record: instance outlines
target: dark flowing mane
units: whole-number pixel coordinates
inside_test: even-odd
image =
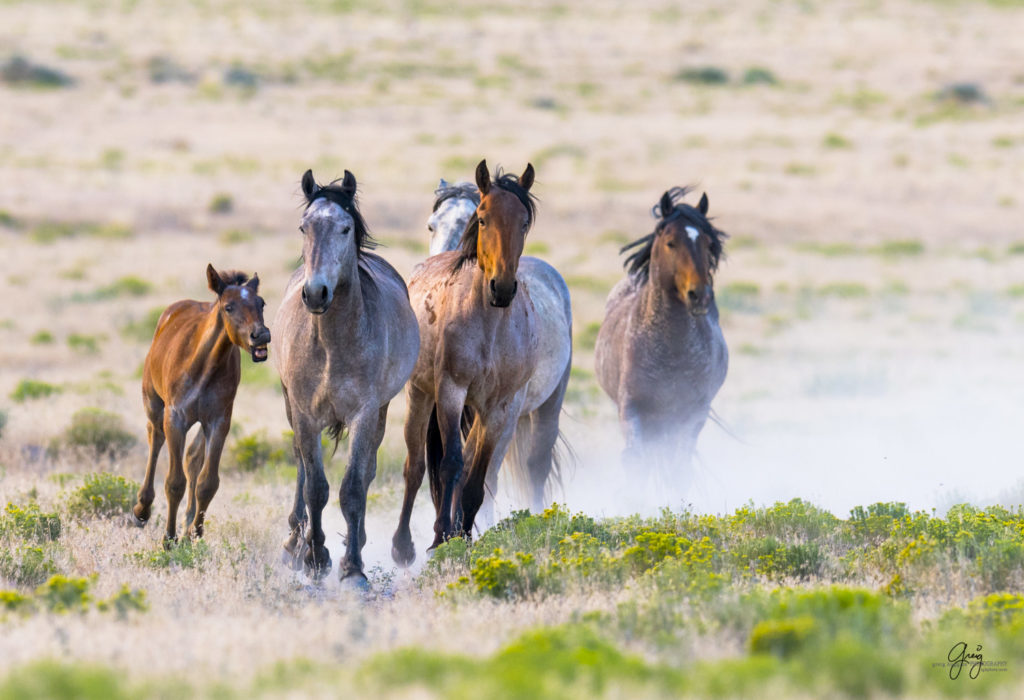
[[[436,212],[441,204],[450,199],[469,199],[477,205],[480,203],[480,195],[478,189],[474,184],[467,182],[461,182],[455,184],[443,186],[435,190],[435,200],[432,211]]]
[[[644,282],[648,280],[651,254],[656,236],[668,224],[678,219],[683,219],[687,225],[693,226],[710,237],[710,270],[715,271],[723,255],[723,242],[728,235],[711,225],[711,220],[694,207],[680,201],[694,189],[689,186],[671,188],[667,193],[672,206],[668,212],[662,211],[661,201],[652,208],[652,214],[659,219],[654,231],[621,248],[620,253],[634,250],[623,263],[630,276]]]
[[[357,251],[358,255],[377,247],[377,242],[370,233],[364,218],[359,211],[354,193],[351,193],[336,183],[340,181],[336,180],[325,186],[320,186],[307,198],[306,210],[318,199],[324,198],[337,204],[352,217]]]
[[[249,281],[249,276],[243,272],[235,270],[222,270],[217,273],[221,280],[225,286],[235,285],[239,286],[244,284]]]
[[[491,187],[497,187],[515,195],[527,210],[527,228],[532,227],[536,214],[536,198],[525,188],[520,184],[518,176],[510,173],[503,173],[499,165],[491,183]],[[479,220],[475,211],[467,224],[459,245],[459,254],[452,268],[453,272],[458,271],[465,263],[476,259],[479,228]]]

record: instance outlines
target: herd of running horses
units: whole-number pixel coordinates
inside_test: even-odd
[[[536,212],[533,165],[519,175],[491,171],[481,160],[472,183],[439,184],[430,220],[430,256],[414,270],[408,284],[379,254],[356,202],[356,179],[350,172],[328,185],[318,185],[310,170],[303,175],[302,263],[289,280],[273,326],[275,351],[297,463],[296,492],[284,546],[286,563],[317,578],[332,567],[321,521],[330,491],[324,470],[321,436],[326,429],[335,439],[348,429],[348,462],[338,496],[347,528],[340,578],[363,582],[366,504],[391,399],[407,387],[405,495],[391,553],[399,565],[410,565],[416,553],[410,530],[411,509],[426,473],[436,514],[432,548],[452,537],[470,535],[476,518],[489,522],[500,467],[527,507],[540,509],[558,470],[559,418],[571,371],[572,323],[569,290],[559,271],[540,259],[522,255]],[[710,223],[706,193],[695,206],[684,202],[688,188],[667,190],[654,208],[655,230],[625,247],[627,276],[611,290],[595,348],[598,382],[616,404],[624,437],[623,467],[656,482],[666,500],[685,491],[696,440],[726,375],[728,358],[714,297],[713,276],[723,252],[724,234]],[[258,277],[208,266],[206,275],[216,302],[178,301],[161,315],[144,367],[142,386],[148,425],[149,459],[131,519],[141,528],[151,516],[156,461],[165,441],[169,452],[165,543],[177,539],[177,509],[186,493],[185,537],[202,537],[205,514],[219,486],[219,463],[240,378],[241,349],[256,362],[266,361],[271,334],[264,322]],[[186,447],[186,433],[197,422],[201,429]]]

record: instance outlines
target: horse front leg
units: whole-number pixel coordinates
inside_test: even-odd
[[[404,469],[405,492],[399,522],[392,541],[392,558],[398,566],[408,567],[415,559],[415,550],[410,527],[411,515],[416,497],[422,482],[426,465],[425,456],[427,428],[433,404],[430,396],[410,383],[408,390],[408,413],[405,424],[404,431],[407,453]]]
[[[484,499],[485,485],[490,467],[498,468],[503,460],[516,428],[520,410],[525,394],[524,390],[503,409],[494,409],[481,416],[471,435],[472,451],[469,471],[460,495],[461,516],[460,533],[468,537],[471,533],[475,517]]]
[[[187,448],[185,460],[185,471],[187,480],[186,497],[185,529],[188,537],[191,537],[197,510],[196,488],[205,458],[207,438],[204,426],[201,425],[197,434]]]
[[[301,570],[308,548],[305,538],[305,532],[308,522],[304,493],[305,470],[297,439],[293,432],[293,454],[296,461],[296,486],[292,512],[288,516],[289,534],[283,545],[284,550],[283,559],[284,563],[295,570]]]
[[[308,520],[303,565],[308,574],[314,579],[318,579],[330,572],[332,566],[329,551],[324,544],[326,538],[322,526],[322,512],[329,499],[329,486],[324,471],[320,438],[320,431],[316,423],[304,415],[296,421],[295,428],[296,441],[299,447],[301,467],[303,468],[303,495],[308,511]]]
[[[179,412],[172,409],[164,412],[164,431],[167,441],[169,456],[169,468],[165,483],[165,492],[168,502],[168,517],[164,539],[165,545],[176,541],[176,522],[178,509],[186,488],[186,480],[183,468],[183,456],[185,444],[185,435],[188,427]]]
[[[204,426],[204,432],[206,436],[205,447],[205,459],[202,463],[202,469],[199,473],[195,487],[195,496],[197,503],[197,512],[187,535],[202,538],[205,518],[210,504],[219,487],[219,464],[224,444],[230,425],[230,412],[224,418],[210,426]]]
[[[163,426],[163,417],[164,407],[163,402],[156,397],[151,397],[147,402],[147,433],[149,448],[149,452],[145,476],[137,496],[137,503],[133,506],[130,523],[140,527],[144,526],[151,516],[151,507],[155,497],[154,481],[156,467],[160,452],[165,442],[165,436]]]
[[[449,381],[442,380],[437,391],[437,411],[438,425],[443,446],[443,455],[436,474],[431,476],[437,480],[440,493],[434,530],[435,536],[431,550],[455,535],[453,525],[455,493],[462,479],[464,463],[461,435],[461,426],[462,414],[466,399],[467,389]],[[461,503],[457,507],[461,511]]]
[[[369,485],[375,477],[377,452],[383,438],[388,407],[387,403],[378,409],[371,409],[352,421],[350,428],[350,450],[349,461],[339,492],[340,507],[347,524],[346,553],[339,570],[341,580],[353,578],[365,581],[361,551],[366,542],[365,525],[366,502]]]

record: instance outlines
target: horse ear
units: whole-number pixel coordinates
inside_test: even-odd
[[[225,288],[226,286],[218,273],[212,265],[208,263],[207,272],[208,287],[219,297]]]
[[[439,182],[438,189],[446,189],[450,186],[448,182],[442,177]]]
[[[520,178],[519,183],[528,192],[534,183],[535,173],[532,163],[529,163]]]
[[[667,217],[672,211],[674,207],[671,196],[669,191],[665,191],[659,202],[660,216],[663,218]]]
[[[357,187],[356,178],[347,168],[344,172],[344,176],[342,182],[342,189],[350,195],[355,195]]]
[[[486,161],[485,159],[480,161],[476,169],[475,175],[476,183],[481,195],[486,195],[490,186],[490,174],[487,167]]]
[[[708,198],[706,193],[707,192],[703,193],[698,205],[698,209],[702,215],[707,215],[709,208],[709,203]]]
[[[312,201],[313,196],[319,188],[316,183],[311,169],[307,169],[302,178],[301,184],[304,195],[308,201]]]
[[[251,279],[244,285],[254,292],[258,292],[259,282],[258,273],[254,273]]]

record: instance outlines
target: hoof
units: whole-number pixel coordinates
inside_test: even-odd
[[[121,519],[120,524],[127,527],[143,528],[146,524],[147,521],[141,519],[133,512],[129,512]]]
[[[319,580],[326,576],[332,570],[332,561],[329,554],[329,550],[325,547],[321,546],[319,549],[319,555],[314,557],[314,550],[311,546],[303,559],[305,572],[314,580]]]
[[[415,548],[411,538],[399,538],[396,536],[393,540],[393,545],[391,551],[391,555],[395,563],[399,566],[405,568],[409,567],[415,560],[416,556]]]
[[[361,593],[365,593],[370,591],[370,585],[368,579],[362,571],[358,570],[354,570],[347,573],[343,573],[340,578],[342,588]]]
[[[178,537],[170,537],[165,534],[162,544],[165,550],[170,550],[176,547],[178,543]]]

